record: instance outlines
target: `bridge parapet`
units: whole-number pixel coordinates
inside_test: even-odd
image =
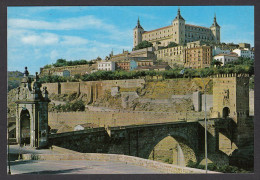
[[[105,132],[105,128],[103,127],[99,127],[101,128],[92,128],[84,130],[76,131],[65,132],[63,133],[49,134],[49,139],[59,138],[61,137],[72,136],[86,134],[90,134],[98,132]]]
[[[101,127],[126,126],[132,125],[155,124],[160,123],[179,122],[186,121],[188,122],[197,121],[200,119],[204,118],[204,112],[182,112],[184,113],[178,112],[155,112],[133,111],[127,111],[109,112],[105,112],[97,111],[99,112],[89,111],[84,112],[69,112],[53,113],[49,113],[49,124],[52,129],[56,129],[60,128],[64,124],[69,125],[72,129],[76,126],[80,124],[89,123],[95,124]],[[209,118],[209,113],[208,116]]]

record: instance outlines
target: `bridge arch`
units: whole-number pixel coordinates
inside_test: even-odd
[[[180,133],[176,133],[172,132],[174,133],[163,134],[165,133],[160,133],[153,137],[152,141],[151,141],[142,149],[143,153],[141,154],[146,154],[145,158],[153,160],[156,160],[182,166],[186,166],[187,165],[189,161],[197,162],[198,158],[196,149],[196,145],[191,145],[192,143],[190,138],[186,137],[186,135]]]

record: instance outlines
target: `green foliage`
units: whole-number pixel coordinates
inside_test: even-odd
[[[178,46],[178,44],[174,42],[170,42],[167,46],[167,48],[174,47]]]
[[[245,170],[237,167],[235,166],[225,165],[219,166],[214,163],[209,163],[208,166],[208,170],[213,171],[221,172],[226,173],[247,173],[249,172]],[[187,164],[188,167],[200,169],[205,169],[205,165],[201,165],[190,160],[189,160]]]
[[[173,162],[173,160],[169,158],[165,158],[167,159],[163,159],[164,162],[170,164],[174,163]]]
[[[153,46],[151,42],[145,41],[140,42],[136,47],[135,45],[134,50],[137,50],[149,47],[152,47]]]
[[[52,67],[52,65],[47,65],[49,64],[46,65],[42,68],[47,69]]]
[[[8,91],[10,91],[12,89],[17,88],[20,84],[23,77],[23,73],[18,71],[8,71]]]
[[[187,167],[196,168],[197,167],[197,163],[196,163],[191,160],[189,160],[187,164]]]
[[[71,66],[82,65],[89,64],[93,64],[95,63],[91,60],[92,61],[83,60],[85,59],[80,60],[68,61],[64,59],[59,59],[52,65],[55,67]],[[50,68],[53,66],[51,65],[46,65],[44,66],[45,70],[46,68]]]
[[[79,74],[75,74],[74,77],[76,79],[80,79],[81,77],[81,75]]]
[[[125,71],[121,70],[112,72],[113,71],[98,71],[94,73],[82,75],[78,74],[75,75],[74,78],[70,77],[54,76],[45,76],[40,78],[40,82],[45,83],[64,82],[69,81],[73,82],[81,80],[84,81],[88,81],[109,80],[132,79],[144,78],[146,76],[159,76],[164,79],[183,78],[205,77],[218,74],[243,73],[249,74],[250,76],[254,74],[254,63],[249,59],[244,59],[242,58],[238,61],[241,61],[241,64],[231,63],[224,66],[215,67],[211,66],[210,68],[192,69],[180,67],[178,66],[172,69],[164,71]],[[179,72],[183,70],[185,71],[182,74]],[[252,87],[253,80],[250,86]],[[58,62],[64,62],[63,60]]]
[[[73,82],[77,82],[80,80],[78,79],[77,79],[74,77],[75,78],[71,77],[67,77],[55,75],[46,75],[42,77],[39,79],[40,84],[41,83],[48,83],[63,82],[68,82],[66,81]]]
[[[234,67],[236,65],[243,65],[254,66],[254,60],[253,60],[249,58],[238,57],[238,60],[229,62],[225,64],[225,66]]]
[[[76,101],[72,103],[68,103],[64,105],[58,104],[60,105],[54,106],[54,109],[58,111],[59,112],[63,112],[78,111],[85,111],[85,105],[83,101],[81,100],[77,101]]]
[[[215,59],[211,62],[211,66],[213,66],[220,67],[223,63],[220,61]]]

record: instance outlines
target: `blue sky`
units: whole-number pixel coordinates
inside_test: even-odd
[[[111,6],[107,7],[101,6],[76,6],[74,7],[8,7],[8,71],[18,70],[23,72],[25,66],[28,66],[30,74],[33,74],[45,65],[55,63],[58,58],[63,58],[69,60],[85,59],[90,60],[98,57],[105,58],[113,49],[115,54],[121,53],[123,49],[126,50],[131,50],[133,45],[132,29],[136,26],[138,15],[142,26],[147,31],[169,25],[176,15],[178,7],[174,6]],[[214,13],[216,13],[218,23],[221,27],[221,41],[226,43],[231,42],[237,43],[244,42],[249,43],[254,46],[254,6],[180,6],[181,12],[187,24],[192,24],[201,26],[210,27],[213,21]]]

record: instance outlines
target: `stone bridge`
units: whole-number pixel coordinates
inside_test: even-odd
[[[199,162],[203,161],[205,152],[205,137],[204,120],[199,120],[195,122],[178,121],[180,122],[163,123],[139,125],[135,125],[101,128],[94,128],[85,130],[54,134],[49,134],[49,143],[55,145],[80,152],[89,153],[102,153],[121,154],[162,161],[168,161],[174,164],[185,166],[190,162],[188,161]],[[218,164],[228,164],[228,155],[219,149],[219,133],[225,134],[225,137],[231,138],[234,135],[223,132],[230,126],[226,119],[212,119],[208,121],[208,156],[209,160]]]

